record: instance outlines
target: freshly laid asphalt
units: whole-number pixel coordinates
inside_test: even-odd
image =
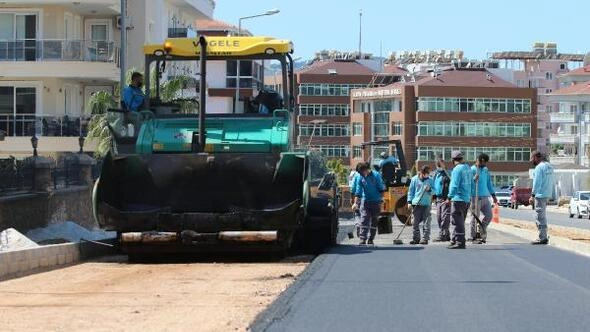
[[[319,256],[288,290],[258,318],[251,328],[255,331],[590,331],[590,259],[548,246],[533,246],[519,238],[490,230],[487,245],[470,245],[464,250],[448,250],[443,243],[413,246],[407,244],[411,237],[411,231],[408,226],[402,235],[405,245],[392,245],[393,236],[401,229],[401,225],[395,225],[393,234],[378,235],[375,246],[356,246],[358,239],[348,240]],[[434,235],[438,229],[433,225]]]

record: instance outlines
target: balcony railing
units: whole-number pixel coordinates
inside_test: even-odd
[[[0,41],[0,61],[78,61],[101,62],[113,62],[119,65],[119,49],[114,42],[108,41],[67,40],[47,40],[22,40]]]
[[[168,28],[168,38],[196,38],[197,34],[196,31],[190,28]]]
[[[553,164],[569,164],[576,163],[577,159],[577,157],[575,156],[557,156],[554,155],[550,156],[550,162]]]
[[[85,137],[87,131],[88,118],[76,118],[65,116],[61,117],[51,116],[40,116],[33,114],[0,114],[0,129],[5,136],[33,136],[34,133],[38,136],[63,136],[68,137],[80,135],[80,130]]]
[[[576,115],[573,113],[552,113],[550,114],[551,120],[549,120],[553,123],[572,123],[576,121]]]
[[[550,137],[550,143],[553,144],[575,144],[577,141],[578,135],[570,134],[551,134]]]

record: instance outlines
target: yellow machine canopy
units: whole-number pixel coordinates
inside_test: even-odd
[[[248,56],[260,54],[285,54],[293,52],[293,43],[289,40],[281,39],[277,39],[270,37],[260,37],[211,36],[206,37],[207,45],[207,57],[233,57]],[[145,55],[163,55],[163,54],[180,57],[190,57],[199,56],[200,50],[198,43],[199,38],[169,38],[162,44],[151,44],[143,46]]]

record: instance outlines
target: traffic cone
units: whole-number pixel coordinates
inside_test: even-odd
[[[500,206],[496,205],[492,208],[493,215],[492,218],[492,222],[497,223],[499,223],[500,219],[499,216],[499,207]]]

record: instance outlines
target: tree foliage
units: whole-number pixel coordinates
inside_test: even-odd
[[[332,172],[336,175],[337,181],[340,184],[346,184],[349,171],[349,169],[343,164],[341,159],[331,159],[326,162],[326,166],[328,170]]]
[[[105,91],[100,91],[93,94],[90,98],[87,107],[91,113],[91,117],[88,126],[88,131],[87,138],[95,141],[97,145],[95,152],[95,157],[102,158],[108,153],[112,146],[113,140],[112,135],[109,129],[109,119],[107,111],[110,108],[115,108],[119,105],[120,87],[117,85],[112,93]],[[187,76],[175,76],[175,77],[160,84],[160,96],[163,102],[169,102],[177,98],[180,91],[186,87],[191,78]],[[182,112],[186,112],[190,109],[194,109],[195,105],[192,101],[184,100],[180,103]],[[126,80],[130,81],[131,75],[136,69],[129,69],[126,74]],[[150,74],[151,82],[155,84],[155,69]],[[155,95],[155,87],[153,84],[150,88],[151,95]]]

